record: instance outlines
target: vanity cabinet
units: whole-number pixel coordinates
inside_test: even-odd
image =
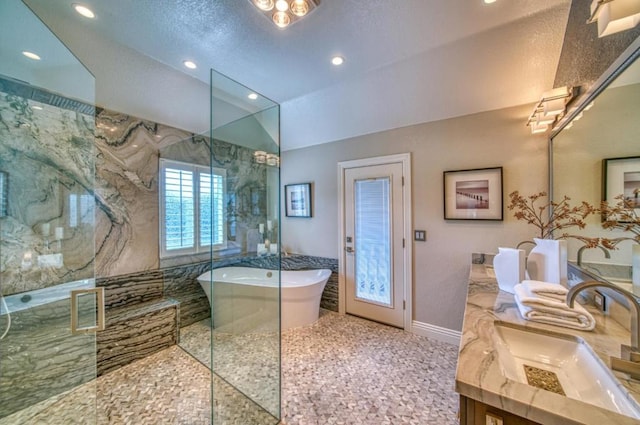
[[[472,399],[461,395],[460,398],[460,425],[541,425],[537,423],[505,411]]]

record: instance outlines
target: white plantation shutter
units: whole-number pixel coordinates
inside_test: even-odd
[[[195,204],[193,177],[194,172],[168,167],[164,169],[164,199],[165,215],[164,219],[165,223],[165,249],[168,251],[194,248],[195,227],[194,223],[195,215],[194,203]]]
[[[211,176],[213,180],[212,193],[213,212],[212,221],[213,243],[215,245],[223,243],[226,238],[225,231],[224,198],[225,200],[224,180],[224,176],[220,174]]]
[[[160,187],[161,207],[160,227],[161,235],[161,256],[165,257],[203,252],[210,248],[219,249],[226,247],[226,242],[224,208],[225,183],[226,171],[222,169],[212,169],[197,165],[161,159],[161,183]]]

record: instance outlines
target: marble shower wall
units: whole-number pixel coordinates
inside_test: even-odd
[[[197,262],[206,259],[209,255],[167,259],[159,260],[159,208],[158,177],[159,157],[208,166],[213,158],[213,166],[227,170],[227,211],[236,221],[234,232],[227,230],[231,237],[230,246],[241,252],[246,251],[246,229],[257,227],[260,217],[258,212],[267,210],[265,206],[251,202],[251,193],[258,191],[266,192],[266,166],[252,163],[253,151],[248,149],[217,140],[212,149],[210,138],[134,117],[102,109],[96,115],[96,194],[98,209],[96,216],[96,275],[101,277],[114,276]]]
[[[94,227],[93,189],[94,149],[93,136],[94,130],[93,107],[44,92],[33,95],[34,89],[16,82],[0,78],[0,171],[6,173],[8,191],[6,216],[0,217],[0,278],[2,293],[6,295],[93,277]],[[33,97],[61,105],[57,106],[32,100]]]
[[[7,295],[94,276],[99,277],[111,277],[200,262],[210,255],[159,260],[158,169],[160,157],[206,165],[213,159],[213,166],[227,169],[227,205],[229,250],[236,255],[246,253],[248,236],[254,237],[259,223],[266,221],[266,164],[254,164],[252,149],[217,141],[212,149],[210,138],[104,109],[95,110],[92,106],[58,96],[19,82],[0,78],[0,170],[7,173],[9,184],[8,215],[0,218],[2,237],[0,269],[3,294]],[[36,267],[38,255],[64,253],[63,267]],[[64,236],[59,247],[54,241],[55,227],[61,227]],[[23,268],[23,261],[30,254],[32,266]],[[49,227],[50,237],[43,236],[43,225]],[[34,99],[47,99],[37,103]]]

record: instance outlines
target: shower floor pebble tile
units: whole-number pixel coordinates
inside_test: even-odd
[[[401,330],[349,316],[321,310],[320,320],[312,326],[285,331],[282,335],[282,425],[324,425],[328,424],[363,425],[429,424],[442,425],[457,424],[458,397],[454,390],[454,379],[458,348],[454,346],[407,333]],[[96,412],[93,393],[97,393],[97,424],[174,424],[205,425],[211,423],[211,380],[209,370],[177,345],[103,376],[70,392],[0,420],[0,425],[15,424],[84,424]],[[214,381],[215,424],[261,425],[275,423],[274,419],[219,378]],[[192,342],[209,331],[209,327],[200,323],[183,328]]]

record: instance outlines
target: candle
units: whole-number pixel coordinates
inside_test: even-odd
[[[267,228],[270,232],[272,230],[273,226],[273,224],[271,220],[267,220]]]
[[[43,223],[41,226],[41,231],[43,236],[49,236],[50,232],[50,224],[48,223]]]
[[[56,227],[55,230],[55,238],[56,240],[60,240],[64,238],[64,228],[62,227]]]

